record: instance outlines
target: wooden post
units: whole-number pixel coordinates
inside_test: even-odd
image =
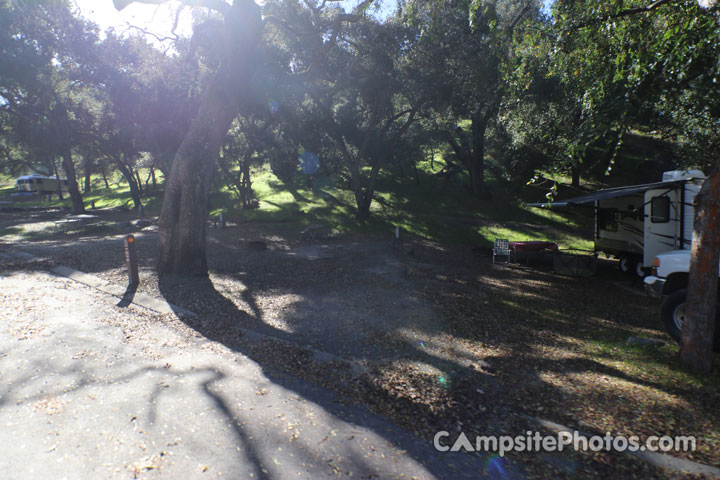
[[[136,287],[139,285],[139,280],[138,261],[135,246],[135,240],[134,235],[130,234],[125,236],[124,245],[127,269],[128,269],[129,286]]]
[[[394,230],[393,243],[393,247],[398,250],[402,249],[403,243],[402,233],[402,229],[398,226],[396,226]]]

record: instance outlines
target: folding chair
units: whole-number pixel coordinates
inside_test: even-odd
[[[493,263],[495,263],[496,256],[507,256],[507,263],[511,262],[510,261],[510,257],[512,252],[509,243],[509,239],[496,239],[494,243],[493,254]]]

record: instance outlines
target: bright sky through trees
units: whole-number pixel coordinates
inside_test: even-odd
[[[132,3],[120,11],[116,10],[111,0],[72,0],[73,4],[78,8],[82,16],[96,23],[103,32],[109,28],[113,28],[120,36],[126,32],[141,29],[154,35],[156,40],[167,38],[172,38],[172,27],[176,13],[181,6],[180,0],[172,0],[160,5],[155,5]],[[190,36],[192,32],[192,9],[183,7],[175,33],[179,36]],[[381,5],[378,15],[383,18],[392,13],[396,4],[394,0],[379,0]],[[346,0],[339,4],[349,11],[364,0]],[[153,40],[151,35],[148,40]]]
[[[82,16],[98,24],[101,30],[104,31],[109,28],[113,28],[119,35],[129,30],[135,30],[135,26],[162,38],[172,36],[172,27],[175,15],[180,5],[180,1],[174,0],[161,5],[150,5],[135,3],[129,5],[121,11],[116,10],[111,0],[73,0]],[[192,31],[192,16],[190,8],[185,8],[181,13],[176,32],[179,36],[189,36]]]

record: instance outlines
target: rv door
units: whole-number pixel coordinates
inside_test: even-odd
[[[645,192],[644,211],[644,240],[643,267],[651,267],[653,259],[660,253],[682,248],[679,242],[681,224],[680,197],[679,189],[668,190],[664,189],[656,189]]]

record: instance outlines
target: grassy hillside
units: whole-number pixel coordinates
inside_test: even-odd
[[[129,210],[133,208],[133,203],[130,196],[130,190],[128,185],[119,174],[108,176],[110,189],[106,188],[100,176],[93,176],[91,193],[82,195],[87,209],[95,202],[95,208],[120,208]],[[43,206],[57,208],[70,208],[72,204],[68,195],[64,193],[63,200],[59,200],[57,195],[53,195],[51,201],[36,197],[30,200],[22,201],[18,204],[30,207]],[[15,193],[15,179],[8,177],[0,177],[0,201],[14,200],[11,194]],[[159,211],[162,203],[162,191],[153,192],[151,186],[144,199],[147,209]],[[160,172],[155,172],[159,182],[164,178]],[[146,173],[141,169],[141,176],[145,177]]]
[[[319,176],[313,179],[299,173],[290,183],[283,183],[274,176],[267,165],[252,172],[253,188],[259,201],[259,209],[242,209],[232,193],[225,189],[214,193],[211,198],[211,216],[223,213],[229,218],[244,222],[285,222],[299,225],[322,224],[335,233],[352,232],[390,233],[395,225],[414,236],[438,241],[490,246],[497,236],[514,240],[553,240],[569,248],[591,249],[588,219],[573,213],[565,214],[523,206],[523,202],[515,194],[502,190],[490,180],[493,196],[488,199],[478,199],[471,196],[465,187],[467,179],[462,176],[447,180],[436,175],[441,167],[441,163],[425,161],[418,165],[417,178],[410,172],[404,177],[387,172],[379,178],[377,191],[371,208],[372,220],[364,225],[355,220],[355,202],[351,191],[338,184],[336,179]],[[545,192],[544,187],[533,187],[533,192],[525,192],[542,200]]]
[[[464,173],[450,179],[437,174],[444,164],[439,156],[433,163],[428,160],[419,163],[416,171],[384,171],[379,177],[375,198],[371,208],[372,220],[360,225],[355,219],[355,202],[351,191],[336,177],[317,175],[312,178],[299,172],[289,183],[282,182],[271,171],[268,164],[252,170],[253,189],[259,201],[259,209],[243,209],[233,191],[224,186],[214,190],[210,199],[210,215],[224,214],[231,222],[270,222],[284,225],[293,230],[312,224],[321,224],[335,234],[359,232],[389,235],[395,226],[400,226],[411,235],[419,238],[478,246],[490,246],[495,238],[507,238],[511,240],[549,240],[557,242],[564,248],[592,249],[592,220],[587,211],[570,210],[562,212],[526,207],[525,201],[542,201],[555,180],[561,183],[557,198],[564,198],[609,184],[627,184],[645,157],[638,145],[628,150],[628,156],[637,154],[624,170],[616,170],[609,176],[599,174],[584,180],[584,189],[576,190],[568,187],[569,178],[557,177],[520,188],[511,186],[492,176],[493,168],[488,168],[487,181],[491,196],[485,199],[474,198],[467,190],[468,178]],[[96,208],[112,208],[133,209],[127,184],[117,174],[110,179],[111,188],[107,189],[99,177],[94,178],[92,193],[84,197],[87,207],[95,201]],[[150,190],[143,200],[148,214],[159,214],[163,193],[161,184],[158,192]],[[71,207],[67,197],[63,200],[22,202],[29,206]],[[6,197],[13,192],[14,179],[6,178],[0,190],[0,197]]]

